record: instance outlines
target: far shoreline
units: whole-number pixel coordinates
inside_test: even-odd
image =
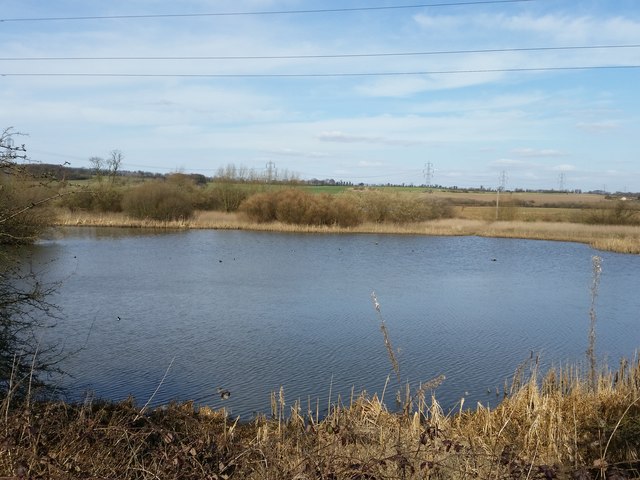
[[[199,211],[190,219],[163,222],[163,221],[133,219],[123,214],[99,214],[88,212],[76,212],[60,211],[55,226],[80,226],[167,229],[203,229],[256,231],[288,233],[339,234],[382,234],[444,236],[473,236],[574,242],[587,244],[593,248],[599,250],[630,254],[640,254],[640,226],[604,225],[592,225],[563,222],[485,221],[454,218],[404,224],[386,223],[364,223],[354,227],[295,225],[278,222],[258,223],[244,219],[240,214],[208,211]]]

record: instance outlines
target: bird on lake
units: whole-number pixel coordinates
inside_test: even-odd
[[[224,400],[230,398],[231,394],[231,393],[229,390],[218,387],[217,390],[218,394],[219,394],[221,399]]]

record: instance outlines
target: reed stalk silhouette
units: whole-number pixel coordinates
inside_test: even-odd
[[[599,288],[600,278],[602,271],[602,259],[598,256],[592,256],[592,282],[590,287],[591,299],[590,307],[589,311],[590,323],[588,339],[588,347],[586,353],[589,364],[589,382],[591,389],[596,390],[597,384],[597,362],[595,350],[596,337],[596,333],[595,329],[597,316],[595,306]]]
[[[372,291],[371,298],[379,320],[380,322],[380,329],[383,335],[384,342],[388,355],[390,361],[395,374],[399,383],[401,383],[400,367],[394,352],[393,347],[391,343],[388,331],[381,311],[381,307],[376,295],[375,291]]]
[[[414,404],[414,400],[418,399],[419,403],[424,401],[426,391],[433,391],[447,378],[442,374],[426,382],[420,384],[413,395],[411,392],[411,385],[406,382],[405,389],[404,400],[401,393],[402,382],[399,362],[397,360],[381,310],[381,306],[374,290],[371,294],[372,302],[380,323],[380,327],[389,359],[398,382],[398,390],[396,393],[396,403],[401,406],[404,413],[408,415],[411,411]],[[384,399],[384,390],[382,396]]]

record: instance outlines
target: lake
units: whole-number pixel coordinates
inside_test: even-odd
[[[495,391],[532,353],[540,354],[545,366],[584,361],[587,345],[593,255],[601,255],[603,270],[597,303],[597,354],[615,366],[621,356],[631,357],[640,345],[640,256],[598,252],[583,244],[491,238],[376,235],[321,235],[202,230],[163,232],[136,229],[64,228],[32,248],[32,266],[48,279],[62,282],[53,301],[62,308],[63,317],[45,339],[61,342],[67,351],[81,350],[61,365],[71,376],[60,380],[71,400],[81,400],[87,393],[116,401],[132,395],[141,406],[158,390],[150,404],[157,405],[174,400],[194,400],[199,404],[225,408],[247,420],[257,412],[269,413],[269,394],[283,386],[288,406],[296,399],[326,408],[328,399],[348,398],[351,390],[381,393],[389,374],[388,407],[398,386],[389,360],[370,293],[375,290],[400,366],[402,379],[416,386],[441,374],[447,378],[435,393],[444,408],[453,408],[464,397],[466,406],[497,403]],[[230,390],[230,399],[221,400],[217,387]]]

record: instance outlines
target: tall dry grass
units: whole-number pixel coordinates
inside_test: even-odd
[[[250,423],[241,423],[222,412],[189,404],[174,404],[142,414],[132,401],[115,404],[99,402],[71,405],[60,403],[32,404],[29,409],[3,411],[0,427],[3,445],[0,455],[0,475],[23,478],[141,478],[343,479],[364,478],[368,479],[477,478],[484,479],[567,478],[637,478],[640,473],[640,404],[640,368],[636,360],[632,365],[622,364],[619,371],[600,374],[597,391],[592,390],[573,368],[550,371],[540,380],[534,360],[527,380],[515,381],[509,395],[495,410],[479,405],[474,409],[447,415],[434,397],[419,399],[413,412],[390,413],[378,396],[363,394],[346,402],[333,402],[329,415],[319,420],[312,405],[286,404],[283,391],[274,397],[276,415],[272,418],[260,417]]]
[[[280,222],[255,223],[238,214],[214,211],[197,211],[191,218],[171,221],[158,221],[146,219],[134,219],[120,213],[109,213],[71,212],[67,210],[59,210],[57,217],[57,224],[63,226],[101,226],[142,228],[197,229],[231,229],[278,232],[303,233],[358,233],[463,236],[473,235],[491,237],[563,241],[585,243],[599,250],[633,254],[640,254],[640,227],[634,226],[592,225],[555,222],[532,222],[510,221],[499,222],[453,218],[403,224],[366,222],[355,226],[343,227],[336,225],[299,225]]]

